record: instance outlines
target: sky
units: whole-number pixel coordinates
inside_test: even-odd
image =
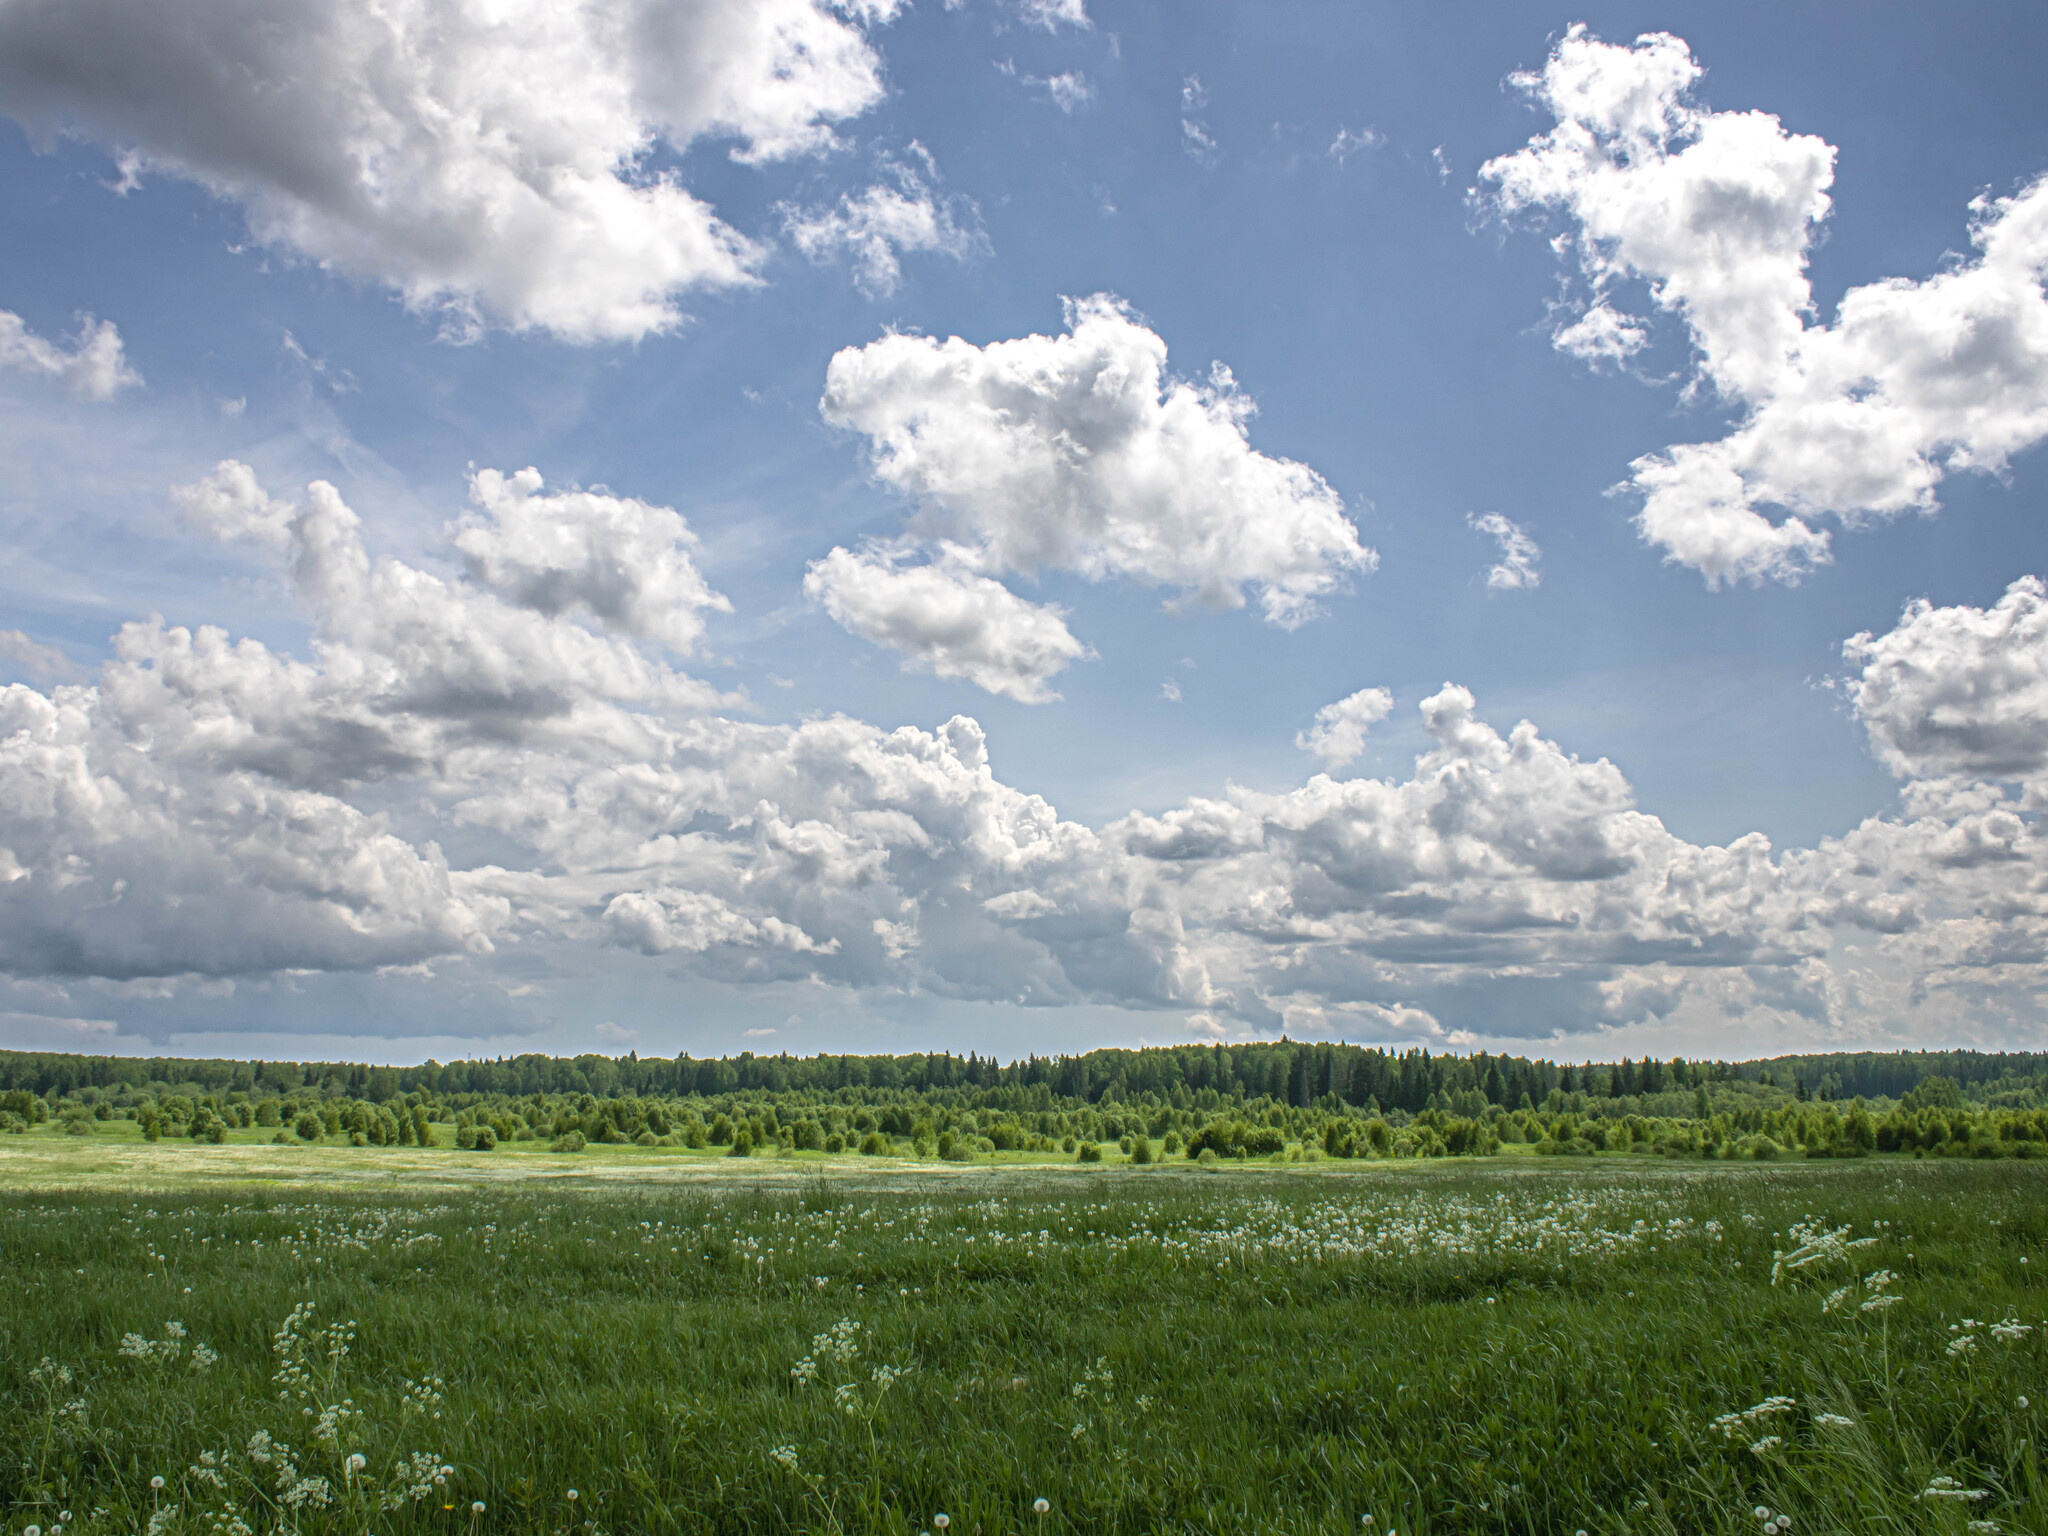
[[[0,0],[0,1048],[404,1061],[530,1052],[1066,1052],[1102,1046],[1288,1037],[1590,1058],[2048,1044],[2048,539],[2048,116],[2037,85],[2048,20],[2040,6],[1143,4],[1106,0],[421,0],[315,6],[297,0]]]

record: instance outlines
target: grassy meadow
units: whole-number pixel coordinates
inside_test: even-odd
[[[632,1146],[485,1158],[448,1149],[141,1141],[139,1134],[68,1137],[48,1127],[0,1140],[0,1251],[13,1284],[0,1318],[0,1485],[10,1533],[103,1532],[1019,1532],[2048,1532],[2039,1439],[2048,1402],[2048,1163],[1888,1157],[1775,1164],[1520,1156],[1393,1162],[921,1166],[843,1157],[746,1159]]]

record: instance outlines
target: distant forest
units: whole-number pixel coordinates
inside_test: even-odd
[[[1900,1099],[1928,1077],[1946,1078],[1973,1101],[2048,1090],[2048,1053],[1917,1052],[1798,1055],[1738,1062],[1673,1059],[1574,1064],[1485,1053],[1457,1055],[1282,1039],[1276,1042],[1117,1049],[1000,1062],[977,1054],[675,1056],[537,1055],[406,1066],[343,1063],[0,1052],[0,1089],[61,1098],[83,1090],[195,1088],[208,1093],[311,1094],[378,1102],[413,1093],[431,1098],[587,1094],[598,1098],[907,1092],[979,1091],[991,1103],[1012,1097],[1095,1105],[1148,1096],[1167,1101],[1209,1090],[1225,1102],[1261,1099],[1301,1109],[1331,1102],[1414,1113],[1448,1101],[1509,1109],[1542,1105],[1554,1091],[1594,1098],[1634,1098],[1744,1081],[1784,1090],[1795,1100]]]

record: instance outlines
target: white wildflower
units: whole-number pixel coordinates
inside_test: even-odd
[[[1929,1485],[1917,1497],[1922,1500],[1963,1500],[1976,1501],[1989,1497],[1989,1490],[1964,1488],[1955,1478],[1944,1476],[1931,1479]]]

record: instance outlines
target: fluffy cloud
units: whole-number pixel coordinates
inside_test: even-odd
[[[1486,585],[1492,590],[1514,590],[1531,589],[1540,585],[1541,549],[1522,527],[1498,512],[1491,512],[1481,515],[1468,515],[1468,523],[1476,530],[1494,539],[1500,548],[1501,559],[1487,570]]]
[[[1068,304],[1068,333],[976,345],[896,334],[833,357],[821,409],[827,421],[867,436],[876,477],[917,501],[913,535],[946,545],[961,565],[989,575],[1057,570],[1168,587],[1216,606],[1239,607],[1254,587],[1268,621],[1292,628],[1317,613],[1319,599],[1376,565],[1331,488],[1311,468],[1253,451],[1245,427],[1254,408],[1221,365],[1200,385],[1168,375],[1165,343],[1114,298],[1101,295]]]
[[[1367,688],[1318,710],[1311,729],[1296,735],[1296,747],[1322,758],[1329,769],[1341,768],[1363,753],[1366,736],[1370,726],[1386,718],[1392,707],[1392,695],[1386,688]]]
[[[682,291],[748,282],[761,252],[648,157],[712,136],[732,138],[736,157],[756,161],[820,151],[837,143],[831,124],[863,113],[883,95],[880,62],[857,22],[883,22],[898,8],[888,0],[833,8],[819,0],[607,0],[569,7],[538,0],[403,0],[374,8],[309,6],[302,0],[202,0],[173,12],[134,0],[15,0],[0,9],[0,107],[38,135],[76,134],[109,147],[131,179],[149,171],[184,177],[242,205],[258,240],[401,292],[413,308],[448,311],[456,323],[544,329],[575,342],[634,339],[675,325]]]
[[[33,333],[16,313],[0,310],[0,368],[11,368],[53,379],[74,396],[94,402],[107,402],[123,389],[141,386],[142,378],[129,364],[115,324],[82,316],[78,335],[69,350]]]
[[[935,252],[961,261],[987,248],[987,240],[978,227],[979,214],[970,201],[955,203],[937,198],[926,178],[932,169],[929,155],[923,155],[927,175],[920,175],[914,167],[893,161],[883,168],[895,185],[875,183],[858,194],[843,194],[836,208],[785,211],[785,228],[795,246],[814,263],[843,254],[852,261],[857,286],[871,298],[888,297],[901,281],[900,255],[911,252]]]
[[[1643,497],[1642,535],[1713,582],[1790,579],[1829,557],[1829,534],[1815,519],[1860,520],[1935,509],[1937,484],[1951,471],[2001,471],[2011,455],[2048,435],[2048,182],[1971,204],[1974,258],[1921,281],[1895,279],[1850,289],[1831,324],[1815,324],[1806,261],[1829,210],[1835,151],[1818,137],[1790,133],[1765,112],[1708,112],[1690,96],[1701,70],[1679,38],[1651,33],[1628,48],[1599,42],[1581,26],[1570,29],[1540,74],[1516,79],[1557,121],[1553,129],[1480,171],[1502,213],[1546,208],[1566,215],[1588,297],[1555,337],[1560,348],[1595,361],[1625,361],[1647,342],[1642,322],[1614,307],[1617,285],[1642,279],[1655,305],[1683,319],[1696,352],[1699,382],[1745,410],[1739,425],[1718,441],[1677,445],[1635,461],[1628,486]]]
[[[212,473],[195,483],[172,487],[171,499],[191,526],[221,541],[248,539],[282,551],[290,541],[290,522],[297,509],[290,503],[273,500],[262,490],[252,467],[235,460],[222,460]]]
[[[474,474],[471,497],[481,511],[463,519],[452,535],[472,578],[509,602],[550,616],[579,609],[614,629],[688,653],[703,634],[705,610],[730,612],[731,604],[708,586],[690,556],[697,540],[677,513],[633,499],[580,491],[543,495],[540,472],[530,467],[508,478],[490,469]]]
[[[1448,685],[1420,705],[1431,744],[1404,777],[1311,780],[1280,794],[1238,789],[1091,830],[998,779],[975,721],[890,730],[838,716],[776,726],[735,716],[732,701],[648,654],[669,615],[706,606],[679,518],[607,492],[545,492],[536,475],[478,476],[472,510],[454,525],[474,564],[466,580],[371,556],[354,511],[325,483],[285,502],[232,462],[181,497],[195,520],[282,564],[314,632],[309,660],[210,628],[129,624],[95,685],[0,689],[0,953],[16,977],[137,979],[412,965],[443,957],[624,951],[666,971],[739,983],[796,981],[1034,1004],[1107,1003],[1251,1024],[1536,1035],[1690,1009],[1808,1018],[1861,1031],[2030,1016],[2048,985],[2048,844],[2011,790],[2048,763],[2043,586],[2023,581],[1991,610],[1911,608],[1891,634],[1852,639],[1850,693],[1880,755],[1908,780],[1903,810],[1809,849],[1777,852],[1758,834],[1718,847],[1690,844],[1640,808],[1619,768],[1574,757],[1528,722],[1498,731],[1465,689]],[[1391,701],[1372,688],[1323,710],[1300,744],[1334,763],[1348,760]],[[841,551],[821,563],[828,594],[908,579],[907,624],[921,621],[920,566]],[[625,564],[645,578],[628,589],[604,576]],[[984,579],[941,563],[939,580]]]
[[[838,547],[807,570],[803,589],[848,631],[900,653],[906,666],[946,677],[965,677],[983,689],[1028,703],[1042,703],[1059,697],[1048,688],[1048,679],[1090,651],[1070,633],[1058,607],[1029,603],[991,579],[943,559],[935,563],[904,567],[884,551],[870,549],[857,555]]]
[[[2019,579],[1989,610],[1965,606],[1938,608],[1921,599],[1908,607],[1897,626],[1881,637],[1862,632],[1845,643],[1844,654],[1861,672],[1847,683],[1848,696],[1869,733],[1874,752],[1896,775],[1915,780],[2030,781],[2048,778],[2048,586],[2031,576]]]

